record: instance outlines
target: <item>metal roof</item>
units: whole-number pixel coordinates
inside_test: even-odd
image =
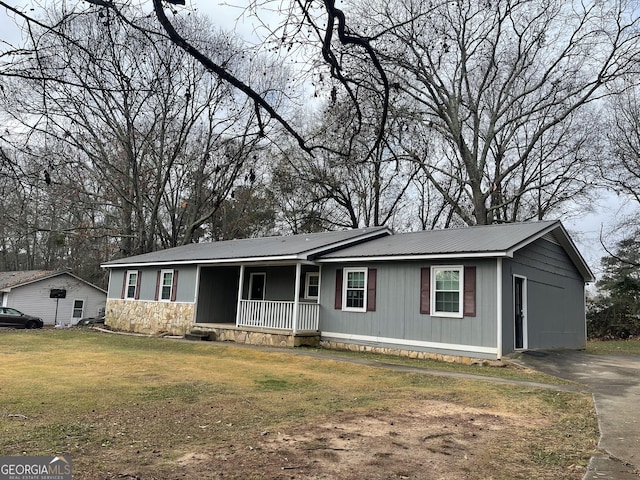
[[[114,267],[177,264],[230,263],[265,261],[300,260],[310,260],[323,253],[392,233],[387,227],[373,227],[367,228],[330,232],[283,236],[277,236],[192,244],[106,262],[102,266],[108,268]]]
[[[381,261],[438,258],[501,257],[511,257],[515,251],[542,237],[546,237],[562,246],[572,260],[586,282],[595,282],[594,276],[560,221],[542,221],[538,222],[516,223],[414,232],[395,235],[381,238],[325,254],[318,262],[335,262],[351,260],[372,260]]]
[[[586,282],[595,282],[594,276],[560,221],[532,222],[503,224],[425,231],[392,235],[387,227],[376,227],[343,231],[286,236],[278,236],[193,244],[106,262],[101,266],[108,268],[186,264],[205,264],[298,261],[312,260],[320,262],[367,261],[380,261],[485,257],[511,257],[515,251],[542,237],[561,245],[567,253]]]

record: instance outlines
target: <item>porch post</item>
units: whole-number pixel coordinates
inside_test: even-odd
[[[244,272],[245,266],[240,264],[239,280],[237,302],[236,323],[236,327],[240,326],[239,325],[241,308],[242,293],[243,289],[244,277]]]
[[[502,258],[496,258],[497,266],[497,281],[496,279],[497,287],[497,296],[496,300],[497,304],[497,348],[496,355],[498,360],[500,360],[502,356],[503,328],[503,310],[502,306],[503,294],[502,289],[503,289],[502,266]]]
[[[319,273],[318,280],[318,290],[317,303],[320,304],[321,296],[322,276],[322,264],[319,265],[318,275]]]
[[[294,304],[293,311],[292,328],[294,335],[297,331],[298,324],[299,302],[299,296],[301,281],[301,264],[299,261],[296,265],[296,271],[294,293]]]

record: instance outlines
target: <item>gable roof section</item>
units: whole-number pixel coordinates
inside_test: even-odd
[[[586,282],[595,282],[594,276],[560,221],[542,221],[534,222],[503,224],[425,231],[393,235],[346,248],[323,255],[318,261],[322,262],[410,260],[422,259],[484,258],[512,257],[514,252],[542,237],[549,239],[562,246]]]
[[[52,278],[62,275],[68,275],[106,294],[105,290],[73,274],[67,270],[52,271],[48,270],[32,270],[30,271],[18,271],[0,272],[0,291],[9,291],[13,288],[17,288],[23,286],[46,279]]]
[[[192,244],[107,262],[101,265],[106,268],[171,265],[180,264],[204,264],[277,261],[290,261],[311,260],[322,254],[380,237],[390,235],[391,231],[384,226],[343,231],[284,236],[243,239],[215,242]]]

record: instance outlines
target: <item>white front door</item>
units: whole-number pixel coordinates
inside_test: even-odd
[[[74,299],[73,303],[72,318],[71,320],[73,324],[76,324],[82,317],[83,319],[84,311],[84,300],[80,299]]]

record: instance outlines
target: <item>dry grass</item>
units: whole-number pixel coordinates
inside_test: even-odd
[[[6,455],[70,455],[74,462],[74,479],[147,478],[344,478],[367,473],[368,478],[422,478],[426,467],[440,478],[580,478],[597,439],[597,430],[590,397],[580,394],[520,388],[513,386],[397,372],[349,363],[254,349],[147,338],[118,336],[78,330],[0,331],[0,452]],[[350,436],[349,449],[336,446],[345,430]]]
[[[602,355],[640,355],[640,338],[632,338],[625,340],[590,340],[587,344],[587,353]]]

